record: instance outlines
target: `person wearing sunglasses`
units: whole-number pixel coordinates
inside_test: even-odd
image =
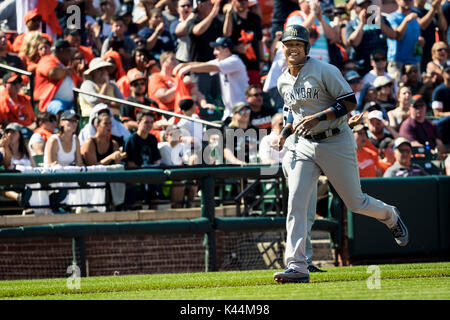
[[[373,68],[369,72],[364,75],[362,80],[363,82],[363,86],[369,85],[373,85],[374,82],[377,77],[383,76],[387,77],[391,81],[393,80],[389,75],[386,70],[387,66],[386,50],[382,49],[378,49],[373,51],[370,55],[370,66]],[[395,86],[393,91],[396,92]]]
[[[427,65],[426,72],[432,76],[432,80],[435,85],[439,85],[443,80],[443,65],[448,59],[449,49],[446,43],[442,41],[437,41],[439,42],[434,43],[431,50],[432,60]]]
[[[411,142],[407,139],[403,137],[400,137],[395,140],[393,149],[394,151],[395,163],[386,170],[383,177],[397,177],[420,176],[425,176],[429,174],[417,164],[411,163],[412,155],[412,147]]]
[[[194,15],[192,12],[192,5],[191,0],[179,0],[178,3],[177,10],[180,17],[170,25],[170,32],[173,38],[176,39],[177,43],[176,52],[175,50],[177,60],[181,62],[189,62],[189,55],[190,39],[186,28],[188,20],[194,17]]]
[[[269,134],[272,127],[272,116],[274,116],[277,111],[273,108],[269,108],[264,105],[264,97],[263,92],[260,86],[256,85],[250,85],[246,90],[246,100],[251,110],[250,117],[250,124],[260,129],[267,129]]]

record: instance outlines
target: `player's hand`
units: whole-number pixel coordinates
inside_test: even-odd
[[[311,115],[303,118],[294,128],[294,133],[295,133],[299,135],[304,136],[308,134],[312,128],[314,128],[319,122],[315,115]]]
[[[363,116],[362,112],[361,114],[357,114],[353,116],[348,119],[348,125],[352,128],[361,123],[361,121]]]

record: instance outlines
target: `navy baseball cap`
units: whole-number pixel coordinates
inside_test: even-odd
[[[61,115],[60,120],[69,120],[75,117],[76,117],[79,121],[80,117],[73,109],[71,109],[64,111]]]
[[[226,37],[218,37],[214,42],[210,42],[210,46],[213,47],[221,46],[222,47],[232,49],[234,45],[231,39]]]

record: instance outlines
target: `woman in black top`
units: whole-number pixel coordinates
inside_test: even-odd
[[[93,124],[96,129],[96,133],[95,136],[90,138],[82,147],[82,154],[84,161],[87,166],[96,165],[100,165],[119,164],[127,155],[121,151],[117,142],[111,138],[112,122],[111,117],[105,113],[101,113],[96,119],[95,117]]]

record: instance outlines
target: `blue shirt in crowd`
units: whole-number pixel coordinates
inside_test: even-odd
[[[415,47],[421,32],[419,24],[417,20],[412,20],[414,21],[409,22],[405,33],[402,39],[397,41],[398,40],[387,39],[388,49],[388,53],[387,57],[388,61],[395,61],[400,62],[406,64],[416,64],[421,61],[421,56],[415,56]],[[398,11],[396,11],[388,15],[387,19],[393,29],[399,26],[406,16]]]

